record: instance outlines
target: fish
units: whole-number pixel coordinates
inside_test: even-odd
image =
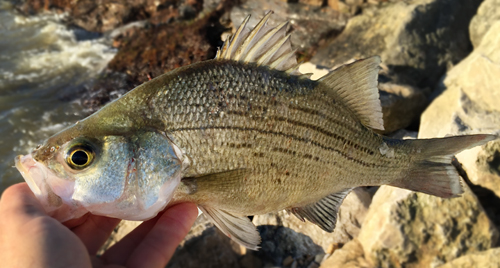
[[[52,136],[30,153],[16,157],[16,167],[49,214],[62,222],[89,213],[129,220],[148,220],[170,205],[183,202],[193,202],[225,234],[238,243],[250,249],[258,249],[260,235],[247,216],[284,210],[329,232],[334,231],[339,208],[347,194],[355,187],[389,185],[446,198],[460,196],[463,192],[462,182],[456,169],[451,163],[454,154],[498,138],[493,133],[418,140],[397,140],[377,134],[384,126],[377,82],[381,59],[375,56],[344,64],[315,82],[308,75],[300,73],[285,22],[273,27],[268,25],[269,11],[252,30],[247,27],[249,15],[232,36],[225,41],[215,58],[175,69],[137,87],[92,115]]]

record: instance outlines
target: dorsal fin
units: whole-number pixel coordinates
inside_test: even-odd
[[[379,70],[379,65],[381,61],[379,56],[374,56],[366,59],[356,61],[350,64],[344,65],[336,69],[319,80],[321,82],[338,97],[343,101],[350,110],[356,114],[363,125],[373,129],[384,130],[382,110],[381,104],[379,98],[379,92],[377,87],[378,83],[377,79]]]
[[[264,65],[274,69],[284,71],[291,74],[300,75],[298,71],[298,64],[296,60],[295,53],[291,46],[290,35],[286,35],[288,22],[284,22],[276,27],[267,26],[267,21],[273,12],[269,11],[252,30],[246,28],[250,15],[246,17],[233,36],[227,39],[221,49],[217,50],[216,59],[223,59],[239,61],[248,63],[251,62],[264,66]]]

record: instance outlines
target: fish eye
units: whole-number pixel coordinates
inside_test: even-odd
[[[95,154],[94,150],[89,146],[80,144],[74,146],[69,149],[66,155],[66,161],[70,168],[74,169],[79,170],[83,169],[89,166],[93,162]]]

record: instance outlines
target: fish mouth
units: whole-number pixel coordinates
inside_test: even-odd
[[[24,156],[19,154],[15,159],[15,165],[18,170],[34,194],[38,196],[42,195],[41,184],[46,178],[46,173],[43,168],[41,168],[39,163],[34,160],[30,153]]]
[[[45,210],[48,215],[62,222],[74,218],[78,218],[87,212],[86,209],[77,206],[67,201],[70,199],[66,196],[71,196],[73,192],[74,182],[65,180],[57,177],[53,172],[41,163],[34,160],[31,154],[26,155],[18,155],[15,159],[15,165],[34,194]]]

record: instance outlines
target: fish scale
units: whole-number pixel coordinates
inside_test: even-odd
[[[463,150],[483,144],[499,137],[485,134],[424,140],[396,140],[378,135],[372,130],[383,130],[382,112],[377,85],[380,58],[376,56],[343,65],[316,82],[297,72],[297,65],[284,22],[275,28],[267,25],[269,13],[251,30],[246,28],[249,16],[217,54],[216,59],[181,67],[141,85],[87,118],[55,135],[28,155],[16,157],[16,166],[48,213],[60,221],[79,217],[87,212],[130,220],[146,220],[153,217],[166,206],[181,202],[194,202],[218,228],[236,242],[251,249],[257,249],[260,241],[259,233],[246,215],[262,214],[285,209],[302,220],[308,220],[329,233],[334,230],[340,205],[351,189],[358,186],[386,184],[442,197],[454,197],[463,193],[460,177],[451,162],[453,155]]]
[[[290,185],[301,185],[303,192],[297,195],[308,196],[313,200],[322,197],[327,192],[335,192],[345,188],[350,184],[339,181],[339,176],[362,185],[362,179],[371,173],[372,177],[384,177],[388,180],[393,180],[386,175],[391,172],[397,175],[400,171],[397,162],[393,164],[394,170],[386,168],[379,171],[368,166],[378,164],[381,160],[374,153],[382,143],[382,138],[369,132],[345,107],[333,101],[319,101],[328,97],[311,80],[292,78],[292,86],[282,90],[289,76],[280,72],[271,71],[266,67],[223,61],[207,61],[190,67],[190,68],[165,77],[165,84],[172,85],[171,94],[164,94],[155,101],[153,107],[159,113],[169,107],[178,106],[177,111],[186,110],[194,110],[187,107],[203,107],[193,116],[210,120],[190,121],[186,120],[189,113],[178,117],[174,114],[165,114],[163,120],[172,139],[193,162],[192,168],[187,172],[186,176],[196,176],[238,169],[250,169],[247,180],[255,181],[256,190],[245,187],[245,191],[254,198],[254,202],[244,202],[251,208],[269,197],[259,194],[268,183],[283,182],[282,186],[271,193],[284,192],[289,193],[286,182],[293,181]],[[186,96],[186,91],[190,91],[190,98],[201,98],[205,95],[207,101],[193,105]],[[278,210],[291,206],[294,202],[292,197],[289,204],[280,203],[271,209]],[[252,148],[230,146],[246,140],[250,141]],[[222,193],[219,198],[211,201],[220,205],[223,200],[233,202]],[[308,186],[310,181],[319,178],[325,183]],[[337,164],[324,165],[327,160],[336,159]],[[219,84],[232,84],[240,86],[223,88]],[[190,83],[183,83],[185,77],[194,77]],[[207,69],[223,76],[211,76]],[[263,211],[248,211],[247,214],[259,214]],[[238,209],[227,206],[228,212]],[[345,173],[345,169],[357,171]],[[363,139],[358,133],[365,133]],[[325,112],[330,115],[325,119]]]

